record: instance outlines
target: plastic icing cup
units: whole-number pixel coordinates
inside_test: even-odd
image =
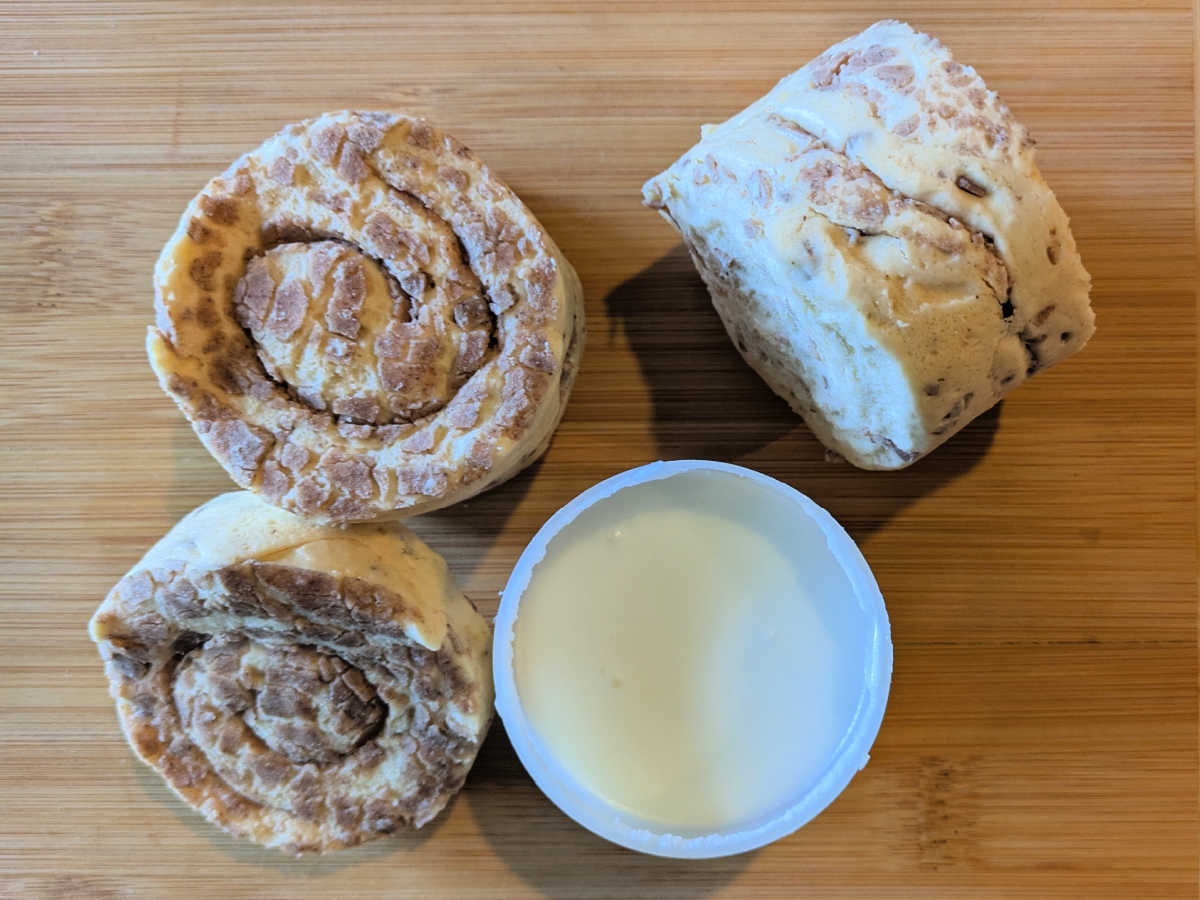
[[[506,584],[495,623],[493,659],[497,709],[518,756],[539,788],[571,819],[609,841],[648,854],[680,858],[718,857],[753,850],[796,831],[828,806],[866,764],[885,710],[892,669],[890,630],[883,599],[865,559],[847,533],[825,510],[789,486],[749,469],[715,461],[656,462],[616,475],[588,489],[553,515],[526,547]]]

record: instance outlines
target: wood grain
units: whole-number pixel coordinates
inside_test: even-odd
[[[830,43],[898,10],[882,3],[607,3],[349,4],[6,3],[0,9],[0,293],[4,329],[0,371],[0,895],[14,897],[319,896],[474,897],[1196,897],[1197,886],[1197,491],[1193,15],[1187,2],[913,2],[902,12],[980,70],[1039,138],[1041,167],[1068,211],[1094,286],[1099,332],[1083,355],[1035,379],[925,462],[902,474],[873,474],[823,463],[821,448],[737,358],[672,232],[639,205],[639,185],[695,140],[698,124],[730,115]],[[140,345],[151,314],[151,265],[185,203],[209,176],[286,122],[341,107],[400,109],[431,117],[474,147],[529,202],[582,274],[592,340],[566,419],[547,458],[507,486],[416,524],[486,612],[522,547],[551,512],[597,479],[656,458],[706,457],[748,464],[803,489],[846,524],[874,567],[892,617],[897,662],[890,706],[871,762],[830,809],[796,835],[750,855],[698,863],[638,857],[577,829],[536,791],[496,726],[461,798],[430,828],[325,859],[292,860],[224,838],[178,802],[126,750],[84,625],[108,587],[185,511],[231,485],[154,382]]]

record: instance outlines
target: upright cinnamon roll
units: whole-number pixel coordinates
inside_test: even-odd
[[[572,267],[520,199],[463,144],[422,120],[391,114],[340,112],[290,126],[232,164],[191,202],[155,267],[156,325],[149,332],[148,353],[161,384],[190,419],[200,439],[236,482],[274,504],[315,520],[344,522],[415,514],[455,503],[509,478],[544,452],[563,412],[583,348],[584,324],[581,287]]]
[[[99,646],[124,732],[138,756],[157,771],[180,797],[225,831],[289,852],[323,852],[353,845],[410,824],[419,827],[434,818],[462,785],[490,723],[493,699],[489,626],[451,581],[443,560],[400,524],[368,523],[343,528],[315,525],[239,491],[219,496],[187,515],[114,587],[92,618],[90,633]]]

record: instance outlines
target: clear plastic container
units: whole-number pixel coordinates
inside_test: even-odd
[[[564,813],[595,834],[628,848],[653,855],[681,858],[719,857],[755,849],[794,832],[828,806],[865,764],[883,718],[892,670],[890,630],[883,599],[865,559],[842,527],[823,509],[795,489],[752,470],[718,462],[689,460],[655,463],[621,473],[590,488],[562,508],[546,522],[523,552],[505,587],[495,624],[494,665],[497,709],[518,756],[538,786]],[[771,521],[762,523],[778,535],[783,515],[790,552],[804,559],[804,570],[811,569],[825,593],[816,601],[852,613],[837,633],[855,645],[855,666],[839,675],[838,704],[845,704],[838,719],[842,733],[820,736],[829,752],[804,763],[811,770],[779,795],[761,815],[700,829],[646,818],[588,788],[588,773],[571,771],[530,719],[519,694],[513,653],[522,600],[539,565],[560,532],[597,504],[637,486],[699,472],[719,476],[724,491],[745,492],[747,509],[770,509]],[[622,764],[637,767],[640,755],[635,752]],[[564,592],[562,603],[573,602],[569,592]],[[536,657],[526,662],[537,672]],[[536,647],[516,652],[537,654]]]

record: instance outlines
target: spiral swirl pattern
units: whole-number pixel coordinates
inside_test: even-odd
[[[189,418],[202,441],[238,484],[291,511],[323,521],[357,521],[415,514],[465,499],[515,474],[544,451],[566,405],[585,335],[581,291],[573,269],[519,198],[461,143],[422,120],[387,114],[344,112],[290,126],[236,162],[193,199],[156,267],[156,324],[150,331],[147,350],[160,382]]]
[[[93,617],[92,635],[99,645],[124,731],[138,755],[157,770],[179,796],[227,831],[288,852],[322,852],[356,844],[409,824],[419,827],[434,818],[463,783],[490,721],[492,702],[489,626],[452,584],[441,559],[400,525],[364,524],[343,529],[308,523],[240,491],[215,498],[186,517],[117,584]]]

